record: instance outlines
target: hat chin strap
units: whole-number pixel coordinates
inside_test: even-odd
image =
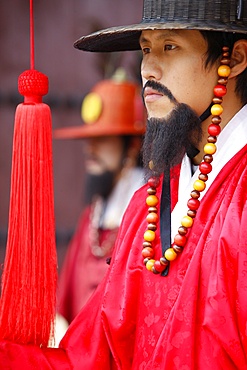
[[[191,145],[191,147],[187,149],[187,156],[191,159],[193,159],[199,152],[199,150],[193,145]],[[213,104],[212,102],[208,107],[201,115],[199,118],[201,122],[205,121],[211,114],[211,108]]]
[[[213,104],[214,103],[210,103],[210,104],[206,110],[201,114],[199,118],[201,122],[205,121],[212,113],[211,112],[211,108]]]

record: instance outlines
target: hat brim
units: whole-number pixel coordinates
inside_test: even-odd
[[[247,33],[246,27],[241,24],[232,22],[230,23],[224,23],[215,20],[211,22],[209,21],[200,22],[181,20],[176,20],[174,19],[169,21],[160,19],[159,23],[148,22],[146,21],[142,23],[126,26],[113,27],[101,30],[85,36],[83,36],[74,43],[74,47],[81,50],[95,52],[104,52],[127,51],[140,50],[139,39],[142,31],[147,30],[174,29],[200,30],[207,31],[215,31],[230,32]]]
[[[113,136],[125,136],[129,135],[132,136],[139,135],[143,135],[145,131],[145,127],[143,125],[135,129],[131,129],[127,127],[126,129],[119,127],[111,127],[111,130],[106,130],[101,127],[97,127],[93,125],[83,125],[79,126],[75,126],[58,129],[53,130],[53,139],[83,139],[96,137]]]

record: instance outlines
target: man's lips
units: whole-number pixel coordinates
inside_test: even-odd
[[[154,89],[150,88],[151,87],[146,87],[144,90],[144,98],[145,102],[151,102],[161,98],[162,96],[163,98],[163,94]]]

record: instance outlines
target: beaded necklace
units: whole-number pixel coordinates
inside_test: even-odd
[[[204,147],[204,154],[203,159],[199,166],[200,173],[197,180],[193,183],[193,188],[190,194],[190,198],[187,203],[188,209],[187,213],[182,219],[177,233],[174,238],[173,242],[170,247],[166,249],[162,257],[158,260],[154,260],[155,255],[152,242],[153,243],[156,237],[155,233],[159,219],[158,211],[157,207],[159,200],[156,194],[156,190],[160,183],[159,177],[151,177],[148,181],[149,188],[147,190],[148,195],[146,199],[146,203],[148,207],[148,214],[146,218],[148,225],[143,237],[144,241],[143,244],[142,255],[144,259],[144,263],[147,269],[155,274],[160,274],[164,277],[171,261],[175,260],[182,251],[186,244],[187,240],[187,233],[192,226],[198,209],[200,205],[200,193],[205,190],[208,178],[208,174],[212,171],[212,167],[213,155],[217,150],[216,146],[217,138],[221,131],[220,122],[221,124],[221,115],[223,111],[222,103],[223,97],[227,92],[226,85],[231,71],[230,66],[229,48],[225,46],[222,49],[222,54],[221,63],[218,69],[218,83],[214,88],[214,97],[212,101],[211,114],[212,116],[211,123],[208,128],[208,134],[207,143]]]

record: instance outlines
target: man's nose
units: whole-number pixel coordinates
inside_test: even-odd
[[[152,80],[160,81],[162,77],[162,67],[160,62],[157,57],[153,56],[150,55],[145,61],[143,59],[141,66],[141,74],[143,81]]]

